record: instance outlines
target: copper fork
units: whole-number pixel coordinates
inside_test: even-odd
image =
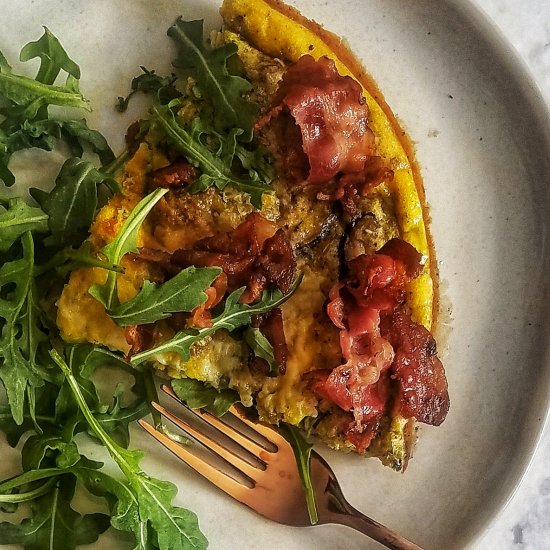
[[[230,415],[237,418],[261,436],[257,441],[223,420],[201,409],[189,409],[213,428],[215,435],[211,436],[184,419],[177,416],[158,403],[153,403],[154,408],[165,418],[241,473],[241,479],[231,474],[230,469],[213,465],[191,451],[189,447],[181,444],[143,420],[138,422],[147,432],[184,462],[229,495],[261,515],[285,525],[298,526],[311,526],[304,491],[291,445],[276,429],[266,424],[248,419],[243,408],[233,405],[229,411]],[[318,453],[311,451],[311,476],[320,524],[332,523],[348,526],[361,532],[390,549],[399,550],[422,550],[420,547],[353,508],[345,499],[334,474],[330,467]],[[185,406],[168,386],[162,385],[162,390],[178,402]],[[234,441],[238,446],[219,443],[224,435]]]

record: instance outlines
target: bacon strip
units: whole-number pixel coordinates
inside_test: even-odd
[[[317,61],[310,56],[303,56],[286,71],[276,95],[275,104],[283,104],[288,110],[301,130],[303,142],[303,149],[309,160],[310,169],[307,180],[308,183],[325,183],[338,173],[354,173],[362,170],[367,160],[374,152],[374,136],[368,125],[369,110],[362,93],[361,86],[352,78],[339,75],[332,60],[324,56]]]
[[[182,187],[192,183],[198,178],[198,173],[196,169],[186,161],[176,161],[168,166],[155,170],[152,174],[152,181],[155,186],[172,188],[177,187]]]
[[[144,325],[133,325],[129,326],[124,329],[125,337],[126,341],[131,347],[124,359],[129,360],[133,355],[151,347],[154,342],[154,324],[146,324]]]
[[[382,334],[392,345],[395,351],[395,359],[391,368],[391,377],[397,381],[399,389],[399,413],[406,418],[415,417],[418,421],[432,425],[440,425],[446,417],[450,405],[447,382],[443,366],[437,355],[436,344],[431,334],[422,326],[413,322],[409,315],[400,310],[383,317],[381,323]]]
[[[286,71],[274,100],[274,107],[255,124],[258,129],[275,119],[284,121],[283,127],[278,130],[287,145],[285,152],[285,173],[305,177],[304,184],[315,184],[321,188],[317,196],[319,200],[340,200],[347,212],[354,213],[357,198],[364,195],[377,185],[393,177],[393,173],[376,154],[374,136],[368,125],[369,111],[359,83],[352,78],[338,74],[333,61],[325,56],[317,60],[307,55],[302,57]],[[304,161],[297,155],[296,140],[296,125],[299,130],[303,155],[307,160],[309,168],[303,176],[301,167]]]
[[[216,306],[223,298],[227,289],[227,278],[226,274],[222,272],[214,281],[210,287],[206,289],[207,299],[203,304],[194,309],[191,315],[191,321],[193,325],[199,328],[206,328],[212,326],[212,316],[209,310]]]
[[[227,285],[230,292],[245,285],[246,289],[241,299],[241,303],[252,303],[258,300],[268,285],[273,284],[283,292],[288,292],[295,277],[296,263],[293,249],[283,229],[279,229],[271,222],[254,212],[249,215],[235,230],[196,241],[192,249],[182,249],[175,251],[171,258],[172,263],[181,267],[192,265],[199,267],[218,266],[222,268],[227,277]]]
[[[444,369],[436,354],[435,340],[426,329],[413,322],[402,307],[406,283],[419,275],[421,268],[421,256],[410,244],[394,238],[375,254],[359,256],[349,262],[349,276],[330,290],[327,314],[340,331],[340,342],[345,363],[335,368],[321,381],[317,380],[313,387],[318,394],[332,401],[344,411],[351,411],[355,420],[345,430],[345,437],[365,449],[376,433],[381,419],[388,405],[390,380],[397,380],[399,391],[397,407],[400,414],[406,418],[415,417],[422,422],[433,424],[441,423],[445,417],[449,403]]]

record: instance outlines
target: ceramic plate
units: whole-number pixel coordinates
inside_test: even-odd
[[[465,1],[453,0],[333,0],[295,1],[302,11],[345,38],[373,76],[416,145],[431,212],[445,305],[452,304],[445,359],[452,403],[449,417],[439,429],[421,427],[417,451],[405,475],[396,474],[375,461],[320,450],[333,466],[352,504],[429,549],[462,548],[471,543],[508,499],[526,467],[537,440],[547,410],[549,387],[548,336],[545,307],[550,279],[547,218],[550,207],[549,117],[530,79],[509,47],[482,15]],[[130,78],[139,71],[139,65],[168,72],[171,53],[165,32],[177,15],[207,18],[207,27],[219,24],[217,2],[193,0],[115,0],[75,1],[66,0],[18,1],[0,0],[2,27],[0,45],[8,59],[15,59],[22,44],[41,35],[41,25],[48,25],[82,67],[82,89],[96,108],[90,119],[120,149],[125,128],[139,112],[138,104],[123,118],[111,109],[116,96],[125,94]],[[308,529],[287,528],[268,522],[227,498],[136,431],[133,445],[148,450],[147,467],[152,474],[173,480],[180,486],[179,501],[196,512],[212,548],[281,549],[362,549],[368,546],[364,537],[343,527],[327,526]],[[55,162],[42,160],[31,165],[25,156],[19,159],[26,183],[38,181],[40,173],[55,173]],[[4,462],[2,475],[17,471],[16,454],[1,442],[2,456],[14,457],[14,463]],[[100,548],[125,547],[118,538],[105,538]]]

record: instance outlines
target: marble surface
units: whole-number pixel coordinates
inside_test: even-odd
[[[543,550],[550,549],[550,422],[547,423],[537,450],[522,482],[508,505],[493,522],[484,534],[474,546],[474,550]],[[504,33],[526,63],[534,76],[546,100],[550,106],[550,2],[546,0],[476,0],[477,4],[483,9]]]

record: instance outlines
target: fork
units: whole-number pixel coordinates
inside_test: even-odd
[[[261,515],[282,524],[302,527],[311,526],[302,483],[291,445],[274,427],[261,422],[254,422],[247,418],[243,407],[233,405],[229,410],[229,416],[238,419],[260,436],[253,439],[227,422],[201,409],[189,409],[179,399],[170,387],[162,384],[161,389],[168,395],[210,425],[216,436],[211,436],[184,419],[177,416],[155,401],[151,405],[165,418],[230,465],[230,468],[216,466],[193,453],[189,449],[142,419],[138,421],[141,427],[184,462],[223,491]],[[345,499],[332,469],[318,453],[312,450],[310,462],[311,475],[318,515],[318,524],[340,524],[356,529],[390,549],[399,550],[422,550],[420,547],[353,508]],[[218,441],[225,436],[233,441],[233,445],[223,444]],[[240,472],[240,477],[230,473],[231,466]]]

